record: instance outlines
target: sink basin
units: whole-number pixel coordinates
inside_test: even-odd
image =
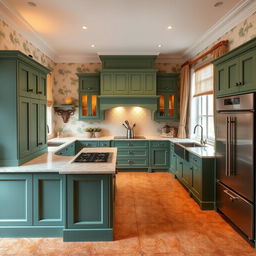
[[[203,147],[205,146],[198,143],[190,142],[180,142],[177,144],[179,144],[185,147]]]
[[[47,143],[48,147],[57,147],[65,143],[63,142],[49,142]]]

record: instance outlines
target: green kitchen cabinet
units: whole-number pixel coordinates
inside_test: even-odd
[[[215,198],[214,194],[215,188],[215,158],[201,158],[189,152],[188,159],[184,159],[178,155],[174,151],[173,154],[177,160],[176,161],[176,169],[172,170],[175,176],[184,186],[189,192],[191,196],[199,205],[201,209],[205,210],[214,209],[215,205]]]
[[[111,186],[112,182],[112,175],[68,175],[67,178],[67,228],[74,229],[82,229],[107,228],[111,228],[113,224],[113,219],[111,201],[110,201],[112,190]]]
[[[256,67],[256,39],[253,39],[233,50],[213,61],[215,68],[214,75],[216,96],[219,97],[234,95],[248,92],[252,92],[256,91],[255,80],[256,82],[256,75],[255,71]]]
[[[38,226],[64,226],[66,213],[65,214],[66,204],[65,206],[66,200],[66,180],[64,175],[54,174],[33,174],[33,225]]]
[[[31,154],[32,154],[45,149],[47,146],[46,118],[46,105],[45,101],[23,97],[19,97],[19,121],[20,125],[19,140],[19,154],[20,158],[25,158]]]
[[[75,142],[75,149],[76,155],[81,149],[86,148],[93,148],[98,147],[98,141],[94,140],[96,141],[93,140],[89,141],[91,140],[87,141],[79,141],[81,140]]]
[[[72,143],[68,145],[63,148],[62,148],[55,153],[56,155],[69,156],[74,156],[76,153],[76,147],[78,147],[74,141],[73,143]]]
[[[112,95],[118,96],[118,95],[122,96],[126,95],[156,95],[156,69],[123,69],[119,70],[113,69],[103,69],[101,73],[101,95],[109,96]]]
[[[0,166],[18,166],[47,151],[46,138],[46,77],[50,70],[19,51],[10,51],[0,50],[0,84],[6,85],[0,87],[0,93],[2,96],[0,106],[0,118],[5,121],[1,124],[0,142]]]
[[[0,226],[29,226],[33,224],[32,211],[32,174],[0,174],[0,209],[1,207],[0,214]],[[0,231],[1,234],[1,228]]]
[[[110,147],[111,145],[110,141],[105,140],[107,141],[103,140],[105,141],[101,140],[99,140],[98,142],[98,146],[101,147]]]
[[[163,121],[170,120],[177,121],[178,119],[178,79],[179,75],[177,74],[158,74],[157,77],[157,95],[159,95],[158,104],[158,109],[155,114],[155,118],[154,116],[155,121]]]
[[[170,144],[170,170],[174,175],[177,168],[177,157],[175,153],[174,152],[174,145],[171,141]]]
[[[169,169],[169,163],[170,157],[169,159],[170,151],[170,146],[169,141],[150,141],[150,152],[151,168],[154,169],[160,169],[158,170],[165,169]]]
[[[79,120],[92,121],[98,121],[103,120],[104,116],[102,111],[100,111],[100,105],[98,95],[99,97],[100,85],[100,77],[98,73],[89,73],[81,74],[83,73],[78,73],[79,81]]]

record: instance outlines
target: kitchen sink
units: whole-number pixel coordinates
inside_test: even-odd
[[[49,142],[47,143],[48,147],[57,147],[65,143],[63,142]]]
[[[180,146],[189,147],[203,147],[205,146],[198,143],[192,142],[179,142],[178,144],[182,145]]]

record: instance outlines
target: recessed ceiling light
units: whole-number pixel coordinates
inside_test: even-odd
[[[95,45],[93,44],[90,46],[93,48],[95,48]]]
[[[84,25],[83,27],[82,25],[82,29],[86,30],[87,28],[88,27]]]
[[[32,7],[36,7],[38,5],[34,2],[30,1],[28,1],[27,4]]]
[[[158,44],[158,47],[161,48],[163,46],[160,44]]]
[[[214,7],[218,7],[224,4],[223,3],[222,1],[219,1],[215,3],[214,6]]]
[[[170,25],[166,28],[169,30],[173,29],[172,28],[172,26]]]

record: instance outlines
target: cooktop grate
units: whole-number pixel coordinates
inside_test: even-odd
[[[103,152],[101,153],[93,152],[89,152],[85,153],[81,153],[73,162],[91,162],[108,162],[108,161],[110,154],[111,153],[107,153]]]

